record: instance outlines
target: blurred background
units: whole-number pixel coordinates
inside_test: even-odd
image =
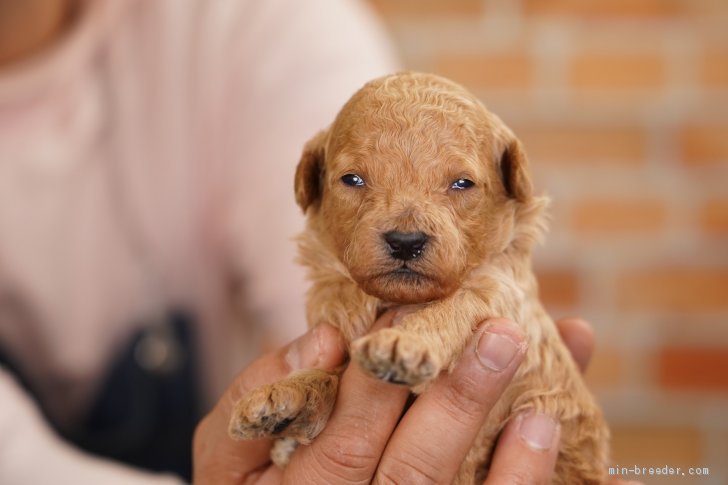
[[[728,1],[718,0],[368,0],[388,26],[406,68],[438,73],[466,85],[509,125],[525,143],[537,188],[553,196],[551,232],[544,247],[538,250],[536,264],[544,298],[553,316],[580,315],[595,325],[598,347],[586,379],[602,404],[613,431],[613,463],[624,466],[710,467],[710,477],[635,477],[647,483],[728,483],[728,134]]]

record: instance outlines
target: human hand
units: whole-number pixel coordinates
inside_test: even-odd
[[[329,325],[321,325],[282,350],[263,356],[243,371],[197,428],[193,447],[195,483],[327,483],[347,481],[368,482],[382,478],[437,481],[451,481],[485,418],[514,374],[523,357],[524,334],[515,324],[499,318],[483,324],[453,372],[437,379],[428,391],[421,395],[399,421],[409,393],[408,389],[373,379],[355,365],[349,366],[342,376],[336,406],[325,429],[311,445],[299,448],[285,470],[272,466],[269,460],[270,440],[234,441],[226,434],[233,403],[247,392],[260,385],[281,379],[300,366],[332,369],[343,361],[344,353],[341,336]],[[554,455],[535,450],[532,469],[553,469]],[[510,446],[498,461],[506,474],[521,446]],[[377,327],[390,325],[394,314],[388,313],[377,322]],[[555,425],[547,445],[553,449],[558,435]]]
[[[323,324],[312,329],[283,348],[266,354],[258,358],[241,372],[227,389],[216,405],[197,426],[193,440],[193,484],[220,484],[255,483],[268,468],[275,468],[270,462],[271,440],[261,439],[246,441],[234,441],[228,434],[228,427],[234,405],[243,396],[256,387],[283,379],[291,372],[299,369],[310,368],[333,370],[344,362],[346,354],[346,345],[340,333],[329,325]]]
[[[408,389],[371,379],[356,366],[349,366],[342,377],[338,401],[327,426],[314,443],[297,451],[288,467],[282,470],[269,463],[270,440],[235,442],[227,436],[227,427],[233,403],[253,387],[281,379],[296,368],[311,367],[332,369],[343,361],[344,351],[340,335],[330,326],[322,325],[280,351],[263,356],[246,369],[228,389],[216,407],[198,426],[194,443],[194,483],[311,483],[353,481],[367,482],[380,479],[435,482],[451,481],[488,413],[509,382],[523,357],[523,334],[517,326],[503,319],[495,319],[482,324],[453,373],[440,376],[427,392],[423,393],[399,421],[408,393]],[[513,419],[501,434],[487,482],[519,480],[523,483],[547,482],[553,472],[558,449],[558,425],[548,417],[536,415]],[[565,341],[582,367],[586,365],[593,346],[593,338],[587,325],[571,320],[558,325]],[[392,315],[384,315],[377,326],[390,324]]]

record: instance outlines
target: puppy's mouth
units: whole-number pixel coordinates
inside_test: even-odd
[[[418,304],[443,298],[450,289],[443,284],[437,276],[423,272],[419,267],[403,262],[394,267],[382,268],[376,273],[356,279],[360,287],[368,294],[376,297],[386,302],[400,304]]]
[[[433,279],[428,276],[411,268],[405,263],[397,269],[381,273],[376,277],[383,278],[387,278],[402,281],[400,282],[420,283]]]

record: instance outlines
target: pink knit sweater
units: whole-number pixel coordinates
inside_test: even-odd
[[[302,307],[303,282],[291,238],[300,228],[301,218],[293,197],[293,173],[304,141],[332,120],[339,107],[364,81],[394,69],[395,63],[378,25],[360,4],[339,0],[89,0],[79,20],[54,47],[22,63],[0,68],[0,344],[16,359],[60,420],[72,420],[82,414],[111,357],[139,326],[170,305],[186,307],[197,314],[208,398],[212,400],[251,354],[264,332],[277,343],[302,332],[305,326]],[[0,483],[131,483],[159,483],[170,478],[151,476],[81,454],[55,438],[11,376],[0,367]]]

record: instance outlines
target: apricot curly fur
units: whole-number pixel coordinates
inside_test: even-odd
[[[534,196],[523,146],[507,126],[461,86],[437,76],[406,71],[369,82],[347,102],[329,129],[321,131],[306,145],[295,178],[296,200],[308,217],[307,229],[299,236],[300,260],[308,269],[311,283],[306,314],[311,327],[323,321],[337,326],[351,344],[352,359],[376,377],[408,385],[420,393],[439,372],[452,369],[477,324],[490,316],[508,317],[521,325],[529,340],[524,362],[486,422],[457,475],[455,483],[474,483],[486,477],[495,438],[510,418],[524,409],[548,413],[560,421],[562,428],[560,450],[553,484],[602,483],[606,477],[608,429],[576,366],[539,301],[536,280],[531,269],[531,253],[546,231],[547,198]],[[427,238],[419,257],[404,261],[395,257],[383,236],[390,231],[425,234]],[[418,304],[395,327],[364,336],[381,310],[396,304]],[[328,418],[328,412],[308,412],[305,423],[286,424],[303,443],[312,440]],[[293,379],[300,384],[296,398],[321,399],[315,390],[326,389],[326,399],[336,398],[331,387]],[[354,173],[365,182],[360,188],[342,184],[341,176]],[[470,179],[475,185],[462,190],[452,188],[453,180]],[[232,430],[250,410],[241,405],[231,424]]]

